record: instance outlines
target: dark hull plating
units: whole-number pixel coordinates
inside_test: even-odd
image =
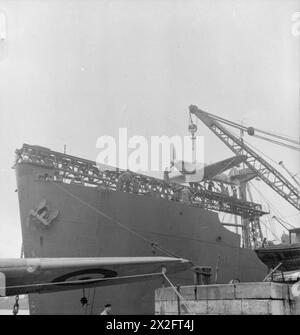
[[[223,283],[237,277],[242,281],[260,281],[266,274],[266,268],[253,251],[240,248],[240,237],[224,228],[219,221],[217,213],[171,201],[144,196],[80,185],[59,183],[39,179],[39,175],[47,173],[51,175],[53,170],[20,162],[16,167],[24,252],[26,257],[59,257],[152,256],[154,251],[148,243],[109,220],[107,216],[119,221],[124,225],[182,257],[191,260],[200,265],[210,266],[214,269],[220,254],[218,282]],[[99,288],[85,292],[90,302],[86,310],[81,307],[82,290],[58,293],[29,295],[30,314],[97,314],[104,304],[111,302],[114,314],[154,314],[154,289],[162,285],[161,279],[147,282]],[[51,212],[59,210],[59,216],[46,227],[36,224],[29,214],[32,209],[36,208],[44,198]],[[186,272],[172,277],[173,283],[192,284],[193,272]],[[156,251],[156,255],[166,255]]]
[[[281,262],[280,270],[286,271],[299,270],[300,266],[300,244],[293,244],[291,245],[281,245],[272,247],[268,247],[257,249],[255,251],[260,259],[271,269],[276,267]]]

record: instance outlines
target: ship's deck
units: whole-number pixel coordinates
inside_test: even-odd
[[[95,162],[68,155],[53,151],[49,149],[38,146],[32,146],[24,144],[22,148],[16,151],[16,163],[27,163],[49,168],[53,170],[53,174],[46,175],[41,177],[48,178],[58,182],[74,182],[81,183],[85,185],[105,187],[114,190],[118,189],[118,183],[119,177],[124,171],[118,168],[106,167]],[[238,215],[251,220],[255,220],[268,212],[263,211],[260,204],[255,203],[243,200],[237,198],[223,193],[216,182],[211,190],[207,189],[207,180],[200,183],[190,183],[189,188],[191,195],[190,205],[196,207]],[[142,195],[147,195],[172,201],[180,201],[177,195],[183,187],[182,185],[131,172],[133,181],[132,186],[127,191]]]

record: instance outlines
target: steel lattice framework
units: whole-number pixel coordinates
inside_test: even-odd
[[[55,182],[77,182],[87,186],[95,186],[104,187],[113,190],[118,189],[118,183],[119,177],[124,171],[117,168],[113,169],[99,165],[95,162],[65,154],[59,153],[43,147],[24,144],[22,148],[16,150],[16,164],[31,164],[41,166],[50,169],[51,173],[45,174],[44,178],[52,179]],[[222,193],[215,189],[211,190],[206,189],[205,183],[191,183],[189,189],[191,193],[191,206],[238,215],[251,220],[255,220],[268,212],[263,211],[260,204],[242,200],[235,197],[231,197]],[[158,198],[176,201],[176,194],[182,186],[176,183],[167,182],[163,180],[132,172],[133,184],[129,191],[130,192],[142,195],[149,195]]]
[[[257,173],[258,177],[262,180],[292,205],[300,211],[300,196],[297,188],[293,185],[277,170],[253,150],[243,142],[243,140],[238,138],[229,131],[207,113],[192,105],[190,108],[190,113],[195,115],[231,149],[237,156],[242,154],[247,156],[247,160],[244,162],[253,172]]]

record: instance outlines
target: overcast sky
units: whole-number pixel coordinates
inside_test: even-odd
[[[141,135],[148,137],[152,135],[188,135],[188,105],[194,104],[211,113],[252,126],[293,136],[299,136],[299,37],[292,35],[292,15],[300,10],[299,0],[237,1],[228,0],[202,1],[49,1],[2,1],[0,3],[0,11],[6,16],[6,40],[0,42],[0,123],[1,156],[0,177],[0,257],[19,257],[21,241],[19,212],[14,171],[12,169],[15,149],[21,147],[23,143],[42,145],[60,152],[66,143],[68,153],[81,157],[95,160],[98,153],[96,146],[97,138],[102,135],[117,136],[119,127],[128,127],[128,136]],[[277,161],[283,160],[293,173],[299,172],[299,156],[296,152],[249,138],[249,142]],[[218,138],[198,121],[198,135],[205,135],[205,159],[207,163],[223,159],[233,155]],[[280,198],[261,182],[256,185],[265,195],[292,224],[300,226],[298,211]],[[254,191],[255,200],[265,203]],[[283,228],[275,227],[280,234]]]

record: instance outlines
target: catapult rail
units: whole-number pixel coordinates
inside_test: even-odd
[[[117,190],[118,179],[123,170],[102,165],[92,161],[53,151],[43,147],[24,144],[22,148],[16,150],[16,164],[25,163],[32,164],[45,167],[53,170],[53,175],[46,176],[56,182],[68,182],[66,181],[80,182],[86,185],[92,185],[105,187],[113,190]],[[253,220],[267,213],[263,211],[260,204],[241,200],[221,193],[214,190],[206,190],[205,183],[190,183],[189,189],[191,192],[192,196],[190,205],[201,208],[229,213],[241,216]],[[174,200],[175,195],[183,186],[176,183],[168,182],[155,178],[132,172],[135,187],[130,192],[142,195],[149,195],[158,198],[170,200]]]

